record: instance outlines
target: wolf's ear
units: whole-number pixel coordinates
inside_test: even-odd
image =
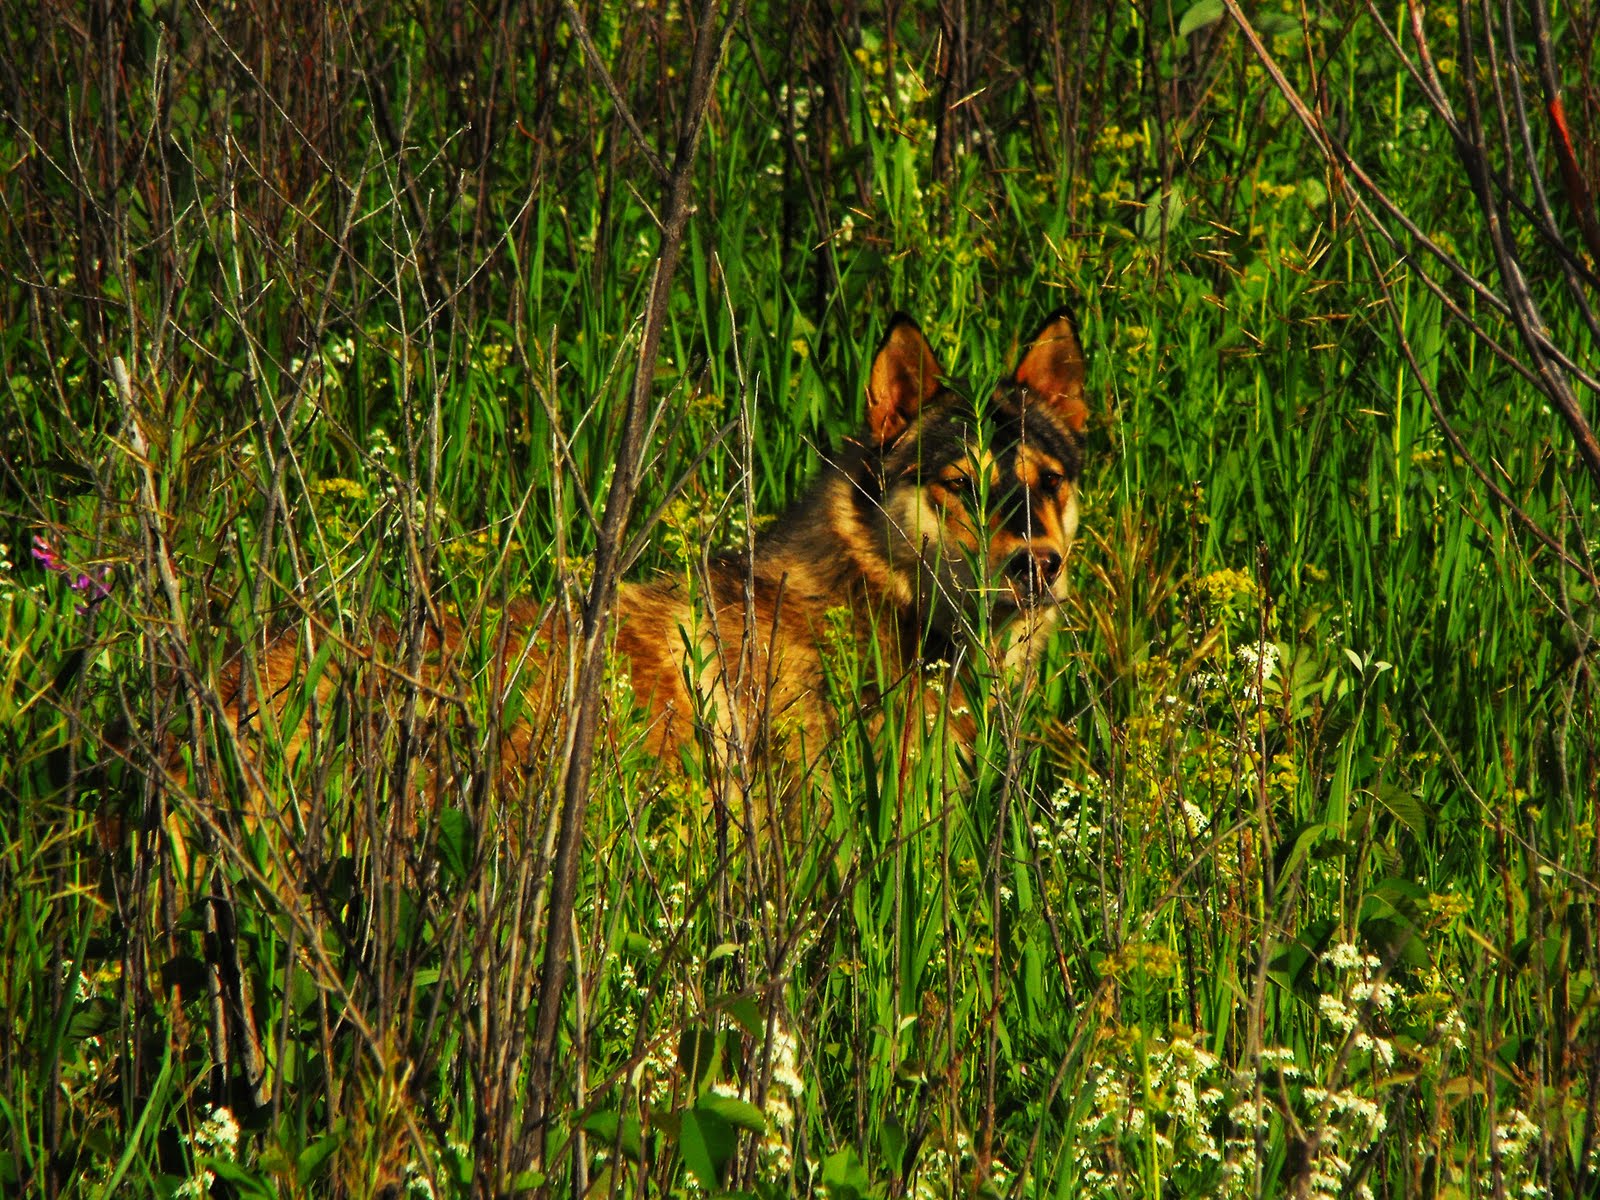
[[[942,371],[927,340],[916,323],[904,313],[896,313],[892,319],[873,361],[868,382],[868,427],[874,444],[883,447],[893,442],[915,419],[922,405],[939,390]]]
[[[1088,417],[1085,390],[1086,360],[1070,313],[1063,308],[1052,314],[1035,335],[1014,374],[1014,379],[1053,407],[1073,432],[1082,432]]]

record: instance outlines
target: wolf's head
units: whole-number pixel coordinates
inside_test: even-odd
[[[950,630],[985,604],[999,618],[1053,607],[1065,594],[1064,562],[1077,527],[1080,438],[1087,416],[1084,390],[1085,359],[1071,316],[1063,309],[1049,317],[1028,344],[1015,370],[987,397],[967,397],[949,386],[928,342],[914,321],[901,313],[893,319],[872,364],[868,384],[867,459],[872,468],[891,571],[937,627]]]

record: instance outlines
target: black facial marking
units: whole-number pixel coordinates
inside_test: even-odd
[[[898,440],[882,458],[876,476],[886,489],[902,478],[923,483],[939,482],[970,511],[977,513],[980,495],[987,496],[986,515],[1022,537],[1034,528],[1030,505],[1056,501],[1064,484],[1076,481],[1081,467],[1077,440],[1046,405],[1016,384],[1006,384],[992,397],[978,404],[946,387],[925,403],[912,430]],[[1059,471],[1047,466],[1034,489],[1025,488],[1018,476],[1020,453],[1025,446],[1059,464]],[[995,475],[981,484],[966,465],[970,455],[981,446],[993,458]],[[950,477],[951,467],[959,467],[962,481]]]

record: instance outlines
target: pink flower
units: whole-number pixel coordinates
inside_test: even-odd
[[[74,607],[80,616],[88,613],[111,595],[112,569],[108,566],[102,565],[70,577],[69,586],[84,597],[84,602]],[[32,557],[48,572],[67,574],[69,569],[44,537],[33,536]]]
[[[32,553],[33,558],[47,571],[60,571],[65,569],[63,565],[46,539],[35,535],[32,540],[33,544]]]
[[[80,616],[86,614],[110,596],[110,584],[112,573],[109,566],[103,565],[92,569],[90,573],[79,573],[71,584],[72,589],[85,595],[85,602],[76,606],[76,611]]]

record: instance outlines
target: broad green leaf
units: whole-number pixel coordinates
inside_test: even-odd
[[[711,1112],[689,1109],[682,1112],[678,1138],[678,1147],[684,1163],[706,1192],[716,1191],[721,1166],[731,1156],[735,1143],[733,1128],[720,1117]]]
[[[762,1110],[750,1102],[738,1098],[709,1093],[697,1100],[696,1107],[700,1111],[713,1114],[730,1125],[756,1133],[765,1133],[766,1121]]]
[[[1195,31],[1215,23],[1223,17],[1225,11],[1222,0],[1200,0],[1186,10],[1180,20],[1178,28],[1178,37],[1186,38]]]
[[[633,1161],[638,1161],[642,1153],[642,1132],[639,1118],[633,1115],[621,1116],[615,1109],[591,1114],[583,1123],[583,1129],[604,1145],[618,1147],[624,1156]]]

